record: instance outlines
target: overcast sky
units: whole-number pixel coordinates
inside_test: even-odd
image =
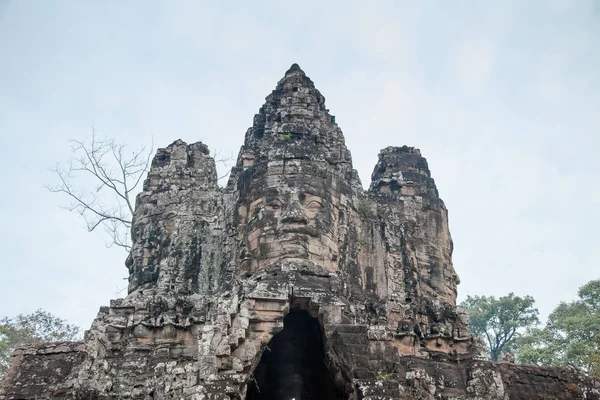
[[[368,187],[379,150],[389,145],[420,147],[449,210],[450,226],[455,245],[454,263],[461,280],[459,299],[469,295],[532,295],[544,317],[560,302],[575,299],[578,287],[600,276],[600,4],[597,0],[547,1],[336,1],[266,2],[166,1],[32,1],[0,0],[0,173],[2,192],[0,199],[0,318],[43,308],[87,329],[98,310],[127,285],[123,249],[106,249],[102,234],[87,234],[79,217],[60,208],[65,199],[43,188],[56,181],[47,168],[69,157],[69,138],[85,138],[93,124],[100,132],[136,147],[152,143],[161,148],[180,138],[188,142],[201,141],[225,153],[237,154],[247,128],[266,97],[292,63],[297,62],[321,91],[343,132],[364,186]]]

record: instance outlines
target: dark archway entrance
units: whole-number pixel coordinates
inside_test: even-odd
[[[253,374],[254,379],[249,381],[247,391],[246,400],[343,400],[348,399],[336,384],[331,373],[326,366],[323,337],[318,320],[310,316],[306,311],[299,309],[292,309],[284,319],[284,329],[273,337],[264,351],[260,361]]]

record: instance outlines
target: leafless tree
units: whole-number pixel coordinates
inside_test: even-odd
[[[221,151],[213,148],[211,156],[212,156],[214,160],[217,167],[217,178],[218,184],[222,187],[226,185],[227,181],[231,171],[231,168],[235,162],[235,159],[232,152],[228,156],[223,156]],[[220,174],[219,170],[223,170],[226,171]]]
[[[134,197],[143,178],[149,168],[152,154],[152,146],[148,149],[144,147],[133,151],[127,150],[127,145],[119,143],[112,138],[98,139],[96,129],[92,127],[92,136],[82,140],[70,139],[72,155],[65,166],[57,165],[51,169],[58,176],[58,185],[46,187],[51,191],[65,194],[69,199],[70,203],[63,208],[76,212],[84,219],[87,230],[91,232],[102,226],[109,236],[107,246],[115,245],[130,251],[130,233],[132,217],[134,209]]]
[[[69,199],[69,203],[63,207],[67,210],[77,212],[83,219],[89,232],[94,231],[101,226],[108,235],[107,246],[115,245],[129,251],[131,247],[130,233],[135,203],[135,196],[143,179],[150,167],[153,150],[152,146],[148,149],[144,147],[133,151],[127,150],[127,145],[119,143],[112,138],[98,138],[96,129],[92,127],[92,136],[82,140],[70,139],[72,154],[64,167],[59,164],[50,169],[58,176],[58,184],[46,187],[51,191],[64,194]],[[224,158],[218,150],[213,150],[213,157],[222,170],[229,171],[234,160],[233,155]],[[219,184],[224,184],[229,174],[229,172],[217,176]]]

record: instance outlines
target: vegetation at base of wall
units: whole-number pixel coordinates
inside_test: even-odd
[[[493,296],[469,296],[461,305],[466,308],[469,316],[471,331],[475,334],[482,335],[486,341],[492,362],[497,361],[500,354],[511,349],[520,331],[534,326],[539,323],[538,311],[534,306],[535,301],[531,296],[519,297],[511,293],[497,299]]]
[[[533,298],[528,295],[522,298],[511,294],[498,298],[482,296],[469,296],[461,305],[466,308],[469,315],[471,332],[483,336],[487,343],[490,359],[497,360],[499,355],[505,352],[514,352],[518,363],[570,367],[576,368],[600,379],[600,280],[593,280],[582,286],[578,292],[578,299],[570,302],[561,302],[549,316],[544,326],[539,324]]]
[[[515,348],[518,362],[542,365],[552,365],[579,368],[591,375],[600,378],[600,280],[593,280],[581,287],[578,292],[578,299],[570,302],[561,302],[549,316],[546,324],[542,328],[534,327],[518,337],[515,343]]]
[[[79,338],[80,328],[74,325],[68,324],[66,320],[57,317],[46,311],[38,310],[30,314],[21,314],[13,318],[3,317],[0,321],[0,379],[8,368],[12,351],[18,347],[33,343],[75,340]]]

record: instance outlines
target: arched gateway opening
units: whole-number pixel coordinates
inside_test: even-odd
[[[336,383],[330,370],[327,368],[323,337],[319,322],[316,318],[311,317],[307,311],[293,308],[284,319],[284,327],[278,334],[273,337],[264,351],[260,361],[253,374],[253,378],[248,382],[246,400],[344,400],[348,398]]]

